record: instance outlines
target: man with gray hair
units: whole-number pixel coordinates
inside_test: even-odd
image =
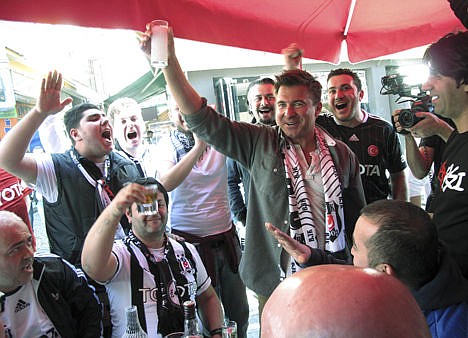
[[[4,323],[6,337],[86,337],[93,338],[101,336],[101,307],[92,287],[88,285],[87,280],[83,272],[56,255],[48,255],[34,256],[35,251],[32,235],[28,227],[20,217],[10,211],[0,211],[0,267],[0,288],[1,300],[3,309],[0,313],[0,322]]]

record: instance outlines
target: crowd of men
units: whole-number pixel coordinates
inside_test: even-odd
[[[329,113],[323,111],[321,83],[301,68],[301,49],[294,45],[284,50],[285,70],[274,78],[261,78],[251,83],[246,94],[253,121],[237,122],[217,113],[192,87],[178,63],[171,27],[168,39],[168,66],[162,69],[168,86],[171,118],[176,128],[155,146],[144,142],[145,125],[137,102],[126,97],[115,101],[106,113],[93,103],[77,104],[64,113],[64,124],[72,147],[61,153],[27,153],[28,143],[44,121],[72,104],[72,98],[62,98],[62,74],[52,71],[43,79],[36,106],[0,141],[0,166],[10,178],[8,189],[17,192],[15,206],[0,212],[0,273],[1,323],[7,337],[121,337],[125,331],[125,308],[135,304],[142,328],[152,337],[163,337],[184,330],[183,301],[196,300],[204,336],[221,337],[224,318],[237,321],[238,337],[247,337],[249,314],[246,286],[257,295],[263,337],[314,336],[359,337],[364,332],[377,336],[388,327],[387,337],[466,337],[468,333],[468,159],[468,32],[450,33],[428,47],[423,58],[431,72],[423,87],[431,95],[436,115],[424,111],[415,114],[423,120],[408,129],[398,124],[399,111],[392,112],[393,124],[362,109],[360,102],[364,94],[359,76],[350,69],[332,69],[327,80]],[[416,176],[426,172],[432,161],[438,168],[428,212],[407,202],[406,164],[397,133],[404,133],[409,166]],[[35,241],[19,179],[43,195],[45,223],[51,254],[44,257],[35,254]],[[157,212],[147,215],[136,206],[146,201],[145,186],[157,184]],[[427,153],[428,139],[418,146],[413,137],[439,137],[445,149]],[[240,221],[246,232],[243,253],[234,221]],[[150,32],[140,34],[142,51],[150,53]],[[452,120],[454,129],[442,117]]]

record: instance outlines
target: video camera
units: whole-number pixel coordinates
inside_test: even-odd
[[[421,89],[421,85],[410,86],[404,83],[404,77],[398,74],[392,74],[381,78],[382,87],[379,94],[386,95],[398,95],[398,98],[394,101],[397,103],[411,102],[411,109],[403,109],[400,111],[398,121],[402,128],[410,128],[423,119],[416,116],[415,113],[420,112],[433,112],[433,106],[431,102],[431,96],[429,95]],[[415,88],[419,92],[413,94]]]

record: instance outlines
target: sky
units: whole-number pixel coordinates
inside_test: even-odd
[[[19,53],[24,55],[28,63],[38,69],[40,73],[45,73],[49,70],[57,69],[66,76],[78,79],[83,78],[83,73],[88,69],[88,60],[93,59],[100,63],[105,83],[106,91],[111,95],[118,91],[151,69],[140,49],[134,32],[125,30],[111,30],[61,25],[54,25],[0,21],[0,44],[14,50]]]

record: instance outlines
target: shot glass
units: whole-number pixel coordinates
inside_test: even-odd
[[[145,215],[154,215],[158,213],[158,204],[157,200],[158,186],[157,184],[153,184],[151,185],[146,185],[145,188],[145,197],[146,199],[144,203],[140,204],[137,205],[139,213],[141,213]]]
[[[154,20],[150,23],[151,31],[151,65],[156,68],[165,68],[168,64],[168,55],[167,51],[168,33],[168,22],[164,20]]]
[[[234,321],[230,320],[226,320],[222,328],[222,337],[225,338],[237,338],[237,323]]]

